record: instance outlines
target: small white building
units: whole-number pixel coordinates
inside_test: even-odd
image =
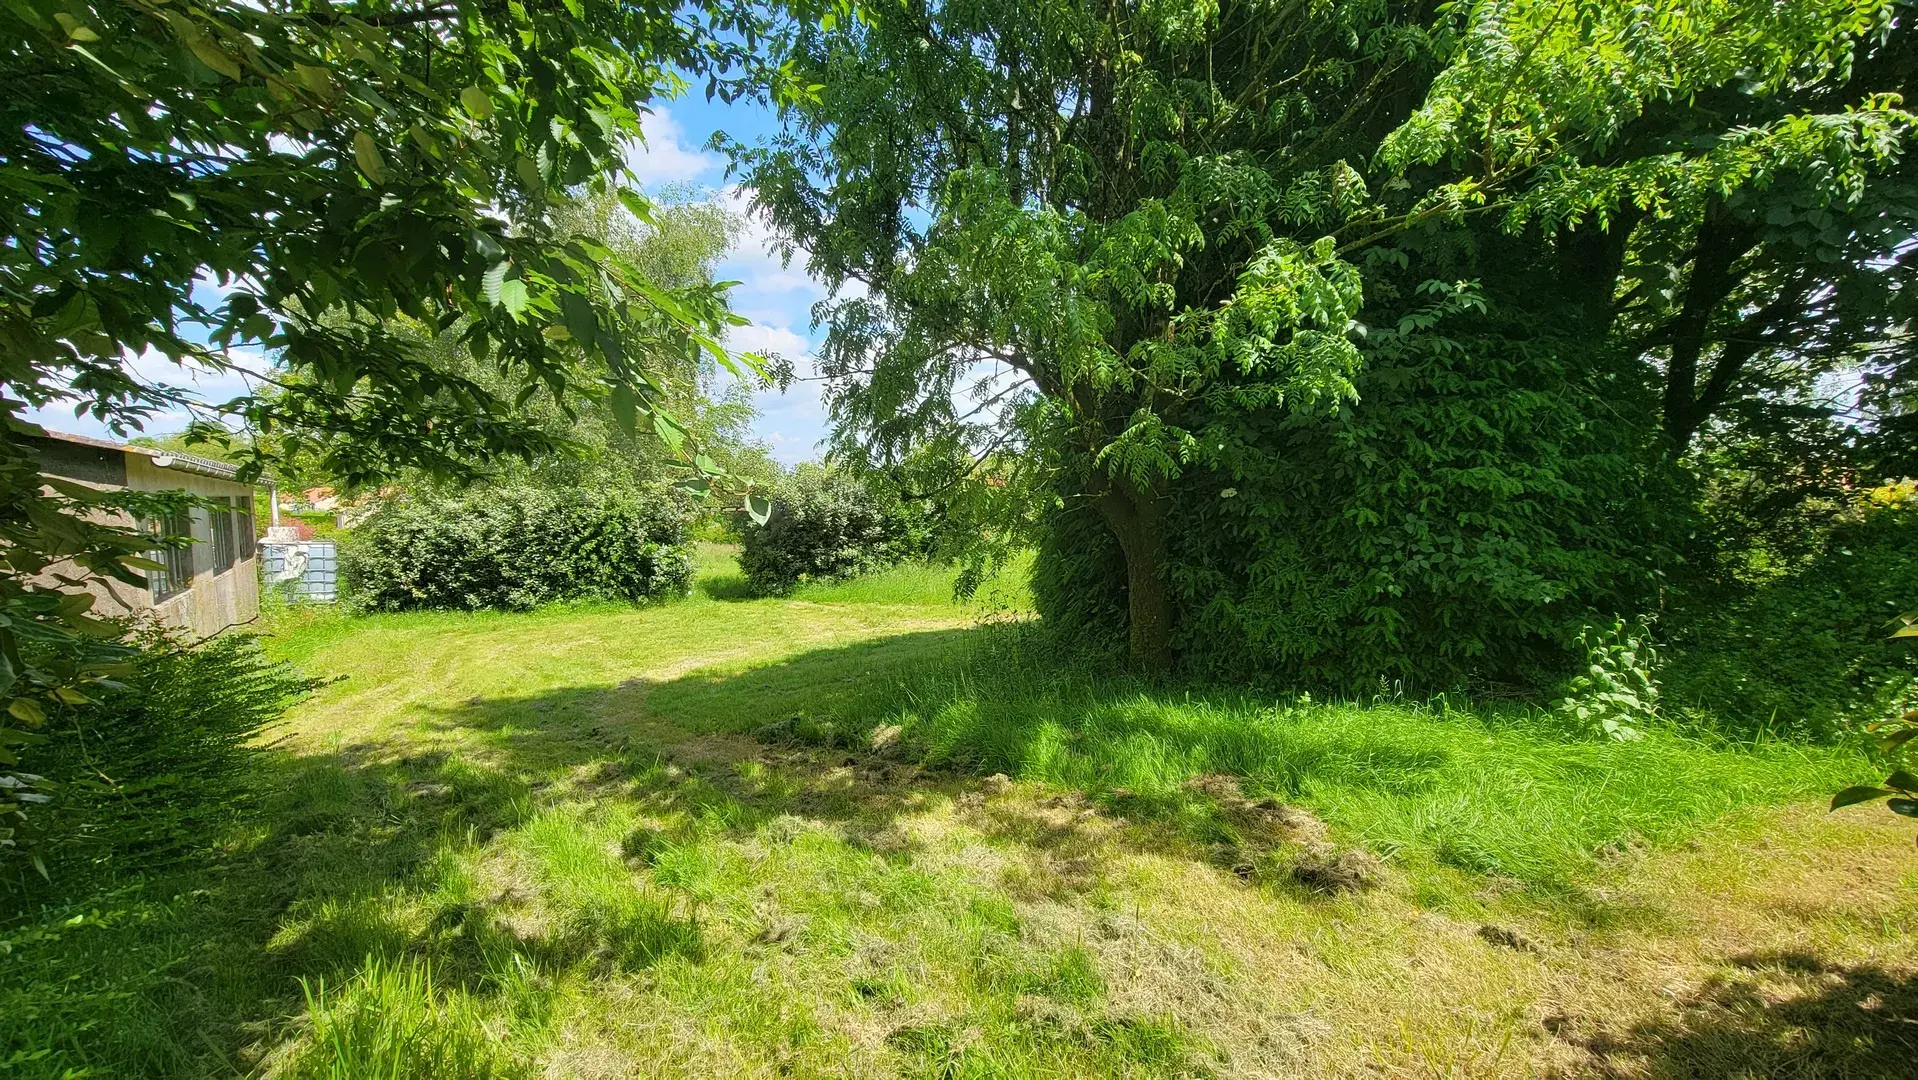
[[[252,485],[238,481],[235,466],[191,455],[155,450],[70,434],[49,432],[46,438],[27,438],[39,454],[42,474],[98,488],[143,491],[182,491],[212,500],[214,508],[194,507],[181,520],[139,523],[156,532],[192,536],[194,543],[186,549],[156,550],[149,557],[166,565],[166,570],[149,572],[145,589],[94,577],[87,588],[100,598],[93,609],[101,615],[118,616],[150,611],[162,622],[188,630],[197,637],[208,637],[226,628],[255,619],[259,611],[259,568]],[[76,567],[65,572],[81,577]]]

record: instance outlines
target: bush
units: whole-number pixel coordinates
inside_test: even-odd
[[[38,835],[35,847],[55,885],[66,893],[121,864],[148,871],[205,843],[205,838],[228,826],[252,798],[246,778],[256,736],[317,683],[265,658],[253,636],[230,633],[193,646],[158,631],[147,634],[120,691],[48,719],[43,740],[31,746],[22,764],[35,772],[63,780],[33,824]],[[17,865],[12,876],[15,884],[31,882]]]
[[[1918,653],[1907,640],[1891,639],[1889,624],[1918,600],[1918,506],[1894,505],[1866,509],[1832,530],[1824,552],[1791,572],[1728,595],[1718,593],[1696,599],[1674,621],[1673,660],[1664,674],[1666,697],[1722,731],[1834,739],[1918,702]]]
[[[739,564],[753,590],[762,594],[788,591],[802,582],[848,578],[903,559],[921,557],[928,551],[930,531],[926,512],[843,474],[819,467],[803,465],[774,489],[770,516],[765,524],[745,526]]]
[[[1579,345],[1541,332],[1436,336],[1373,332],[1356,402],[1324,420],[1224,398],[1188,420],[1214,461],[1168,486],[1169,585],[1176,601],[1175,643],[1186,670],[1206,678],[1358,692],[1390,679],[1420,693],[1487,681],[1549,688],[1572,667],[1572,642],[1591,611],[1639,611],[1652,594],[1653,572],[1670,558],[1658,521],[1661,476],[1647,451],[1653,426],[1586,422],[1595,412],[1617,413],[1631,404],[1583,383]],[[1099,645],[1124,641],[1125,576],[1117,545],[1088,501],[1062,489],[1064,506],[1041,542],[1032,588],[1042,617],[1072,642]]]
[[[667,491],[594,493],[527,487],[486,487],[455,495],[431,494],[410,497],[383,507],[358,527],[342,552],[344,573],[353,601],[369,611],[497,608],[523,610],[561,599],[592,598],[638,602],[686,594],[693,570],[687,547],[688,515],[684,499]]]
[[[1622,742],[1642,737],[1642,728],[1659,718],[1659,686],[1655,676],[1658,654],[1644,625],[1628,626],[1624,620],[1613,620],[1609,627],[1585,626],[1578,637],[1584,665],[1563,687],[1564,697],[1555,703],[1553,710],[1575,730]]]

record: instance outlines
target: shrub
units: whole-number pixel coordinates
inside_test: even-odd
[[[1918,599],[1918,507],[1899,504],[1865,508],[1832,530],[1823,552],[1790,572],[1732,593],[1698,598],[1673,621],[1672,660],[1664,676],[1666,697],[1721,730],[1829,739],[1838,737],[1918,703],[1918,651],[1890,636],[1889,624]]]
[[[343,550],[343,568],[353,601],[368,610],[530,608],[560,599],[593,598],[638,602],[685,594],[691,579],[685,499],[664,490],[593,493],[530,487],[485,487],[458,494],[426,494],[391,503],[361,523]]]
[[[1564,696],[1553,707],[1574,729],[1621,741],[1638,740],[1645,725],[1658,719],[1659,687],[1654,675],[1658,656],[1645,628],[1614,620],[1608,628],[1585,626],[1578,638],[1583,655],[1583,668],[1565,683]]]
[[[49,718],[42,740],[30,746],[23,765],[63,781],[33,824],[39,833],[36,848],[55,884],[66,893],[120,863],[148,871],[199,846],[250,803],[251,789],[245,780],[256,735],[317,684],[264,657],[254,636],[229,633],[194,646],[156,630],[147,634],[120,691]]]
[[[1210,460],[1167,487],[1170,555],[1166,574],[1176,605],[1175,642],[1186,670],[1210,678],[1358,692],[1385,678],[1422,692],[1487,681],[1545,687],[1558,682],[1576,659],[1568,648],[1590,610],[1633,611],[1648,601],[1654,570],[1667,561],[1659,474],[1648,453],[1651,425],[1588,423],[1592,413],[1616,414],[1630,405],[1583,383],[1579,345],[1547,334],[1406,335],[1374,331],[1356,402],[1326,420],[1223,398],[1189,420]],[[1062,489],[1063,509],[1041,541],[1032,588],[1042,617],[1071,641],[1095,644],[1124,641],[1125,574],[1116,543],[1088,501]]]
[[[841,579],[851,577],[903,559],[923,556],[928,551],[930,530],[926,512],[841,473],[816,466],[804,465],[774,488],[769,519],[762,525],[747,525],[744,530],[739,564],[753,590],[762,593],[785,592],[805,581]]]

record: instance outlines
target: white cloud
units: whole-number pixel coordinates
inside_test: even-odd
[[[628,149],[625,159],[643,187],[654,191],[671,184],[690,184],[705,179],[715,179],[724,173],[725,160],[720,156],[690,143],[684,130],[667,109],[661,108],[642,119],[643,142],[633,144]]]
[[[797,365],[808,363],[813,347],[810,339],[786,327],[763,322],[756,322],[751,325],[733,328],[727,335],[727,345],[735,351],[749,351],[764,354],[779,354]]]

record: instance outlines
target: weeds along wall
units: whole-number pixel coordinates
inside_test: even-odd
[[[1350,690],[1377,686],[1381,678],[1426,691],[1484,680],[1549,685],[1563,675],[1580,628],[1596,612],[1634,611],[1650,601],[1656,576],[1669,561],[1660,498],[1648,416],[1633,413],[1641,388],[1609,386],[1577,343],[1506,326],[1498,332],[1372,333],[1356,401],[1327,420],[1297,420],[1281,409],[1223,400],[1191,420],[1215,465],[1188,472],[1173,489],[1171,566],[1181,666],[1204,677]],[[1071,639],[1098,644],[1123,640],[1124,572],[1116,545],[1096,514],[1068,493],[1035,561],[1035,600],[1044,618]]]
[[[686,498],[668,489],[588,491],[517,486],[487,486],[456,493],[421,493],[384,507],[356,529],[342,551],[342,566],[352,601],[367,610],[529,608],[561,599],[592,598],[640,602],[685,594],[691,579]]]

